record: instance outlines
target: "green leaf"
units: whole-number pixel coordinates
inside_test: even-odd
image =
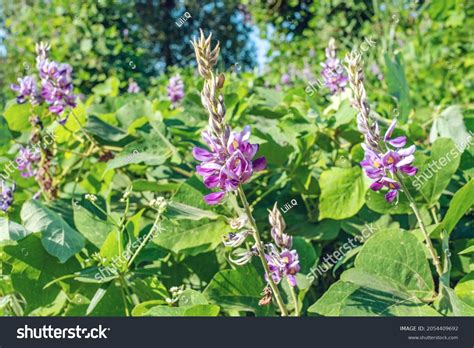
[[[0,243],[6,241],[16,241],[21,239],[25,237],[32,232],[26,230],[23,226],[15,222],[10,220],[7,215],[7,217],[0,217]]]
[[[4,116],[7,122],[10,129],[14,131],[23,131],[28,130],[31,126],[29,119],[31,115],[31,105],[28,103],[21,104],[17,104],[16,101],[13,101],[7,105],[5,109]]]
[[[351,121],[356,119],[357,114],[357,110],[353,107],[351,105],[349,100],[344,100],[339,107],[338,111],[334,114],[336,121],[334,125],[335,129],[336,128],[340,126],[351,122]]]
[[[99,217],[90,204],[81,203],[81,204],[75,202],[73,205],[74,223],[78,231],[97,248],[100,248],[106,239],[108,234],[115,228],[112,223]]]
[[[10,146],[10,142],[12,138],[12,136],[8,128],[8,125],[4,117],[0,116],[0,139],[3,139],[0,143],[0,149],[7,148]]]
[[[404,193],[399,193],[397,203],[392,202],[392,203],[386,201],[384,192],[376,192],[368,189],[366,196],[366,200],[368,208],[378,213],[383,214],[389,214],[393,215],[398,214],[408,214],[412,212],[408,199]]]
[[[355,262],[355,267],[359,270],[365,271],[391,281],[405,291],[420,298],[429,298],[433,295],[434,289],[434,285],[431,273],[424,250],[424,246],[412,234],[396,229],[389,229],[384,231],[380,231],[374,234],[364,245]]]
[[[337,220],[348,218],[356,214],[365,203],[365,193],[367,189],[363,178],[361,169],[359,167],[345,168],[339,168],[335,167],[323,172],[320,177],[321,196],[320,199],[320,214],[319,219],[329,218]]]
[[[87,121],[85,128],[89,133],[94,135],[106,141],[111,142],[118,142],[122,140],[127,137],[127,133],[121,129],[113,126],[95,116],[90,116]]]
[[[184,317],[188,316],[199,317],[214,317],[218,315],[220,310],[219,306],[215,305],[195,305],[193,306],[177,307],[163,306],[159,306],[153,307],[146,312],[143,316],[151,316],[166,317],[170,316],[177,317]]]
[[[388,229],[376,233],[365,242],[355,261],[355,267],[341,274],[341,280],[331,286],[329,290],[314,304],[307,310],[311,313],[329,316],[369,316],[374,315],[431,316],[440,315],[435,310],[424,304],[422,300],[431,298],[434,294],[434,284],[431,273],[422,244],[412,234],[396,229]]]
[[[452,140],[445,138],[438,138],[432,146],[431,156],[423,161],[420,165],[416,160],[414,164],[418,167],[418,171],[415,177],[412,178],[412,183],[414,188],[418,189],[428,205],[432,205],[436,203],[450,182],[460,163],[460,154]]]
[[[122,127],[127,128],[136,120],[141,117],[145,117],[149,118],[153,112],[153,108],[152,104],[149,100],[142,98],[138,99],[135,99],[129,102],[124,105],[116,112],[116,116]]]
[[[459,281],[455,287],[454,290],[456,294],[459,298],[460,299],[470,306],[474,308],[474,272],[471,272],[465,276],[459,280]]]
[[[448,316],[474,316],[474,306],[470,305],[466,302],[461,300],[458,296],[456,291],[452,289],[443,283],[440,283],[440,293],[435,304],[438,311],[442,314]],[[458,289],[458,292],[466,299],[470,298],[471,300],[473,297],[474,291],[472,287],[472,280],[471,283],[471,288],[468,294],[464,294],[463,291],[467,289]],[[466,297],[463,295],[467,295]]]
[[[409,298],[397,297],[387,293],[369,288],[362,287],[352,283],[342,281],[338,281],[332,285],[326,293],[314,304],[308,308],[307,312],[325,316],[439,316],[438,312],[422,302],[415,297]]]
[[[21,217],[27,230],[34,233],[42,232],[42,243],[48,253],[57,257],[62,264],[72,256],[83,248],[85,243],[84,238],[64,221],[60,215],[45,207],[38,200],[31,200],[24,203],[21,212]]]
[[[200,220],[204,218],[212,219],[216,219],[221,216],[211,211],[207,210],[200,209],[189,205],[177,202],[171,201],[167,206],[168,211],[167,212],[167,217],[179,220],[181,219],[194,220]]]
[[[157,245],[177,253],[185,253],[189,255],[196,255],[216,248],[221,242],[223,235],[229,232],[226,222],[221,221],[209,222],[206,218],[197,222],[184,220],[178,222],[169,220],[162,221],[162,230],[154,240]]]
[[[71,259],[65,263],[59,264],[56,258],[47,253],[41,244],[40,236],[32,234],[21,240],[15,245],[5,246],[3,250],[5,254],[11,257],[7,262],[12,264],[11,278],[12,284],[16,291],[20,293],[26,301],[26,314],[38,308],[50,305],[57,297],[60,291],[59,285],[55,284],[47,288],[44,287],[53,280],[73,273],[80,269],[80,265],[75,259]]]
[[[446,230],[449,235],[452,232],[459,221],[471,208],[474,204],[474,179],[469,181],[469,182],[456,192],[451,201],[447,212],[441,224],[437,229],[439,231],[442,229]]]
[[[401,60],[401,55],[398,53],[393,61],[387,53],[384,56],[384,57],[387,68],[386,79],[389,91],[390,94],[397,99],[399,107],[399,117],[402,122],[406,122],[412,108],[411,98],[410,97],[408,84],[406,80],[404,69]]]
[[[464,123],[464,119],[460,105],[453,105],[448,107],[434,120],[430,133],[430,142],[433,142],[440,137],[452,139],[455,143],[460,152],[465,148],[471,136],[468,131]]]
[[[92,299],[90,302],[89,306],[87,307],[86,314],[87,315],[91,314],[105,295],[111,283],[108,283],[101,285],[97,290]]]
[[[257,315],[268,315],[271,309],[266,306],[262,307],[257,304],[262,297],[261,294],[265,285],[263,281],[263,275],[258,273],[252,265],[247,265],[234,270],[224,270],[217,273],[203,293],[211,303],[215,303],[225,308],[253,312]]]
[[[298,252],[300,264],[301,269],[300,272],[305,274],[309,273],[311,268],[315,265],[318,258],[316,251],[312,245],[301,237],[294,237],[293,242],[293,248]]]

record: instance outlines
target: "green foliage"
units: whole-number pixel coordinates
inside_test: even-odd
[[[74,110],[65,111],[68,119],[64,126],[58,124],[44,105],[17,104],[10,92],[6,93],[0,118],[0,176],[9,186],[16,181],[13,204],[6,213],[0,212],[0,304],[1,315],[81,316],[279,316],[276,301],[260,306],[267,283],[258,257],[242,267],[229,262],[230,248],[223,245],[222,237],[234,231],[228,223],[243,214],[236,194],[228,193],[222,205],[208,206],[202,197],[210,192],[196,173],[197,162],[192,155],[193,146],[207,147],[201,135],[208,125],[208,116],[201,103],[202,80],[186,65],[194,59],[188,42],[205,17],[204,30],[222,43],[222,58],[217,67],[227,75],[223,91],[227,121],[234,131],[250,125],[252,129],[251,142],[259,145],[257,156],[266,156],[267,167],[243,186],[264,244],[272,240],[267,211],[278,202],[289,233],[300,259],[295,299],[285,278],[277,285],[292,315],[297,302],[302,315],[341,316],[473,316],[474,233],[472,220],[474,189],[472,134],[474,124],[469,92],[473,60],[467,53],[469,32],[462,23],[467,11],[458,2],[430,1],[405,10],[389,3],[382,9],[357,1],[288,2],[272,9],[259,4],[236,8],[230,1],[204,7],[194,2],[72,2],[57,0],[24,5],[10,4],[5,8],[6,56],[1,58],[0,78],[9,83],[28,73],[23,67],[34,65],[34,42],[49,39],[52,44],[52,58],[74,66],[74,92],[83,94]],[[403,135],[416,146],[415,161],[419,173],[403,182],[418,207],[420,216],[416,217],[404,191],[400,191],[395,203],[387,203],[383,192],[373,192],[359,164],[365,155],[349,91],[331,97],[325,87],[308,90],[309,82],[318,78],[325,45],[330,37],[336,37],[340,60],[352,48],[361,50],[361,42],[370,37],[376,44],[363,52],[365,85],[373,114],[384,133],[394,116],[399,118],[395,136]],[[248,10],[259,29],[273,25],[265,73],[243,71],[253,63],[247,43],[249,24],[233,20]],[[42,160],[34,165],[35,177],[24,178],[14,165],[20,147],[41,144]],[[184,81],[185,97],[174,105],[167,96],[168,79],[178,72]],[[434,268],[419,221],[423,221],[444,270],[440,277]],[[194,19],[176,29],[173,21],[187,9]],[[129,77],[137,80],[143,92],[125,93]],[[252,247],[254,242],[250,234],[238,252]],[[373,63],[379,66],[383,80],[370,71]],[[290,84],[281,84],[283,72],[291,74]],[[44,144],[47,131],[54,135],[54,143]],[[39,116],[43,127],[32,123],[32,116]],[[166,11],[157,11],[156,6],[168,6]],[[400,21],[392,21],[395,10]],[[241,62],[242,72],[233,64]]]

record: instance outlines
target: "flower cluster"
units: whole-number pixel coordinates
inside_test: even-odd
[[[132,80],[134,79],[129,79],[129,83],[128,85],[127,92],[130,93],[135,94],[140,92],[140,88],[136,81]]]
[[[17,170],[21,171],[21,175],[26,178],[34,176],[38,170],[34,167],[41,159],[41,155],[40,150],[36,147],[32,152],[29,148],[21,147],[19,153],[16,159],[17,165]]]
[[[371,116],[370,106],[367,99],[365,88],[363,84],[364,78],[360,53],[352,52],[346,58],[348,65],[347,69],[353,94],[352,102],[354,107],[359,111],[357,118],[357,122],[358,128],[365,138],[365,143],[361,145],[365,151],[365,158],[360,163],[366,174],[370,178],[375,180],[370,187],[373,191],[378,191],[385,187],[389,189],[384,198],[389,202],[393,202],[397,196],[402,185],[400,175],[405,174],[413,177],[417,173],[417,168],[412,165],[414,159],[415,145],[405,148],[407,140],[405,136],[400,136],[392,139],[392,135],[396,125],[396,119],[394,119],[382,139],[380,135],[379,125]]]
[[[270,276],[275,284],[279,284],[285,276],[292,287],[296,286],[296,275],[300,269],[298,252],[295,250],[291,250],[292,246],[292,237],[284,233],[286,226],[285,222],[278,208],[276,202],[272,211],[269,211],[269,220],[271,227],[271,233],[274,243],[269,243],[265,245],[265,258],[268,264],[270,275],[269,275],[265,274],[265,278],[268,283]],[[248,220],[243,216],[231,222],[231,227],[239,231],[231,233],[224,237],[224,245],[228,247],[236,248],[242,245],[253,231],[247,224]],[[253,245],[250,249],[242,251],[234,251],[230,261],[237,265],[243,265],[250,261],[252,257],[258,255],[257,245]]]
[[[266,161],[264,157],[253,160],[258,150],[259,145],[249,143],[250,131],[250,126],[246,126],[242,132],[233,132],[229,130],[228,140],[224,144],[220,141],[208,131],[203,132],[203,138],[211,151],[196,147],[193,150],[193,155],[195,159],[202,162],[196,168],[197,173],[203,177],[206,187],[211,188],[219,188],[220,190],[207,195],[204,198],[207,204],[213,205],[221,202],[227,192],[235,191],[239,185],[248,181],[254,172],[262,170],[266,167]]]
[[[344,73],[344,70],[340,61],[337,57],[336,52],[335,40],[331,38],[325,52],[327,58],[325,62],[320,64],[323,68],[321,75],[323,78],[325,86],[330,89],[332,95],[344,91],[347,84],[348,78]]]
[[[75,100],[76,96],[73,94],[72,75],[72,68],[69,64],[59,63],[48,58],[48,52],[50,48],[49,44],[40,43],[36,45],[37,58],[36,56],[36,64],[39,74],[41,88],[37,87],[36,82],[33,76],[27,76],[22,78],[18,78],[18,84],[12,84],[11,89],[17,93],[17,103],[23,103],[29,100],[32,105],[37,105],[44,101],[49,105],[49,110],[58,116],[62,114],[67,107],[75,107]],[[62,124],[66,123],[67,117],[59,121]]]
[[[0,193],[0,210],[4,212],[6,212],[13,203],[13,191],[14,193],[16,186],[14,182],[11,188],[9,187],[2,181],[2,189]]]
[[[282,278],[286,277],[291,286],[296,286],[296,279],[295,275],[299,272],[300,268],[298,254],[296,250],[291,250],[292,246],[292,237],[284,233],[286,226],[285,222],[278,208],[276,202],[272,211],[269,211],[269,220],[271,227],[271,235],[276,245],[268,244],[266,246],[267,251],[265,255],[269,266],[272,279],[276,284],[280,283]]]
[[[407,148],[403,148],[406,144],[406,137],[401,136],[391,140],[391,135],[396,125],[396,120],[393,120],[384,137],[384,143],[388,149],[384,154],[372,148],[366,144],[362,144],[365,151],[365,158],[360,163],[366,174],[370,178],[375,180],[370,187],[373,191],[378,191],[384,187],[388,188],[389,191],[386,193],[385,197],[388,202],[392,202],[397,196],[400,185],[393,177],[397,172],[401,172],[413,177],[417,173],[417,168],[411,165],[414,160],[415,144]],[[388,145],[394,146],[392,150]]]
[[[169,79],[168,85],[167,87],[168,97],[171,102],[175,105],[181,101],[184,97],[184,84],[179,74],[177,74]]]

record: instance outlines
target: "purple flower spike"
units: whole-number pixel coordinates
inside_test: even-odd
[[[35,80],[32,76],[26,76],[22,78],[18,78],[18,84],[11,84],[10,88],[18,94],[16,98],[18,103],[20,104],[24,103],[28,100],[30,100],[32,104],[36,104],[39,102],[40,98],[39,92],[38,92]]]
[[[365,151],[365,158],[360,163],[366,174],[369,178],[377,180],[371,184],[370,188],[375,191],[381,190],[384,187],[388,188],[389,190],[385,197],[388,202],[393,202],[397,196],[400,187],[400,183],[393,179],[396,173],[400,172],[409,176],[414,176],[417,172],[417,168],[412,165],[413,161],[415,160],[414,153],[416,149],[415,144],[407,148],[402,148],[406,143],[406,137],[402,136],[392,139],[391,138],[396,125],[396,120],[393,120],[385,134],[383,139],[385,147],[389,150],[384,153],[380,152],[380,145],[375,147],[361,144]],[[395,148],[390,150],[389,146],[390,145]]]
[[[266,161],[264,157],[253,160],[258,150],[258,145],[249,143],[250,133],[250,127],[246,126],[242,132],[230,132],[228,138],[228,142],[222,142],[208,132],[203,132],[203,139],[209,147],[211,151],[197,147],[193,148],[193,157],[202,163],[196,167],[196,172],[203,177],[203,181],[207,188],[220,188],[220,191],[208,195],[204,197],[206,203],[212,205],[220,203],[224,197],[226,192],[235,191],[239,185],[249,181],[254,172],[265,169]],[[223,143],[227,145],[224,148]]]
[[[2,181],[2,189],[0,193],[0,209],[4,212],[6,212],[10,207],[13,203],[13,194],[15,190],[16,186],[14,182],[11,188],[9,187]]]
[[[286,249],[279,253],[272,245],[268,245],[270,248],[270,253],[265,255],[267,260],[272,278],[277,285],[283,277],[287,277],[288,280],[291,286],[296,286],[296,279],[295,275],[300,271],[299,258],[296,250],[291,250]],[[268,282],[268,276],[264,275],[267,282]]]
[[[323,78],[326,87],[330,89],[332,95],[343,92],[348,82],[348,77],[344,74],[344,69],[339,59],[337,58],[336,53],[335,40],[331,39],[325,51],[327,59],[324,63],[320,63],[324,70],[321,71],[321,75]]]
[[[21,175],[26,178],[34,176],[36,174],[36,170],[33,165],[40,161],[41,157],[40,152],[37,147],[34,151],[31,151],[27,148],[20,148],[19,154],[16,159],[17,165],[17,170],[21,171]]]
[[[135,94],[140,92],[140,88],[138,84],[132,79],[128,81],[130,82],[129,83],[127,91],[128,93]]]
[[[168,95],[169,100],[175,105],[183,99],[185,94],[184,93],[184,84],[179,74],[177,74],[169,79],[169,82],[167,87]]]

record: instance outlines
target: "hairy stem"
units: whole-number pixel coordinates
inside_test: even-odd
[[[245,210],[248,219],[253,229],[253,235],[257,249],[258,255],[259,256],[265,271],[270,286],[278,306],[281,312],[282,316],[288,316],[288,312],[285,306],[281,295],[277,286],[273,280],[270,271],[266,258],[265,259],[264,247],[260,237],[256,223],[251,211],[250,206],[248,202],[244,192],[240,185],[238,188],[238,193]]]
[[[433,263],[439,276],[443,274],[441,263],[438,257],[434,248],[431,240],[424,223],[422,219],[420,211],[418,209],[414,199],[409,192],[406,186],[403,181],[403,179],[400,174],[397,173],[397,177],[399,182],[402,187],[405,194],[410,203],[410,206],[414,213],[418,221],[421,230],[423,234],[429,251],[433,261]]]

